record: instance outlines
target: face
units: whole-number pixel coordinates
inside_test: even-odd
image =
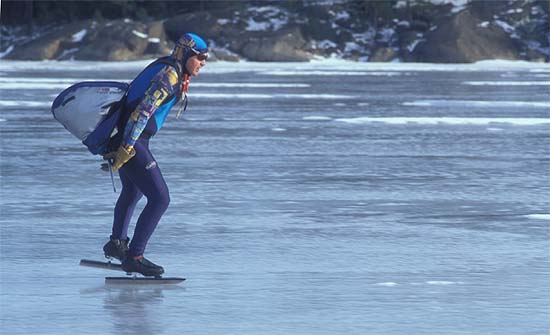
[[[206,58],[204,57],[200,54],[201,55],[196,55],[192,57],[188,58],[188,59],[185,64],[187,72],[193,76],[197,76],[201,68],[205,66],[206,64]]]

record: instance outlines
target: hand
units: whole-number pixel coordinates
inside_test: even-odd
[[[114,163],[112,165],[113,172],[117,171],[136,154],[135,150],[132,146],[129,151],[123,146],[121,145],[116,152],[110,152],[103,156],[104,160],[109,160],[114,159]]]

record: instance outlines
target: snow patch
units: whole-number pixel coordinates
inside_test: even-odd
[[[64,50],[63,52],[59,57],[58,55],[57,59],[64,59],[65,57],[66,56],[74,53],[78,51],[80,49],[78,48],[70,48],[72,49]]]
[[[465,9],[468,4],[471,0],[430,0],[433,5],[446,5],[451,4],[453,7],[451,11],[453,13],[457,13]]]
[[[379,42],[388,43],[389,43],[395,34],[395,30],[392,28],[383,28],[379,30],[378,33],[380,37],[378,40]]]
[[[348,12],[342,11],[335,14],[334,20],[348,20],[350,18],[350,14]]]
[[[352,35],[355,41],[365,44],[372,43],[374,40],[376,33],[375,29],[370,29],[362,33],[356,33]]]
[[[247,24],[247,26],[246,30],[249,31],[266,31],[270,27],[270,23],[268,22],[256,22],[253,18],[249,18]]]
[[[481,23],[476,26],[483,28],[487,28],[490,24],[490,22],[489,21],[485,21]]]
[[[522,13],[523,11],[523,9],[522,8],[518,8],[516,9],[511,9],[505,12],[505,14],[511,14]]]
[[[399,9],[408,7],[407,6],[407,1],[405,0],[400,0],[395,3],[394,8]]]
[[[153,43],[160,43],[160,39],[158,38],[148,38],[148,42]]]
[[[82,30],[72,35],[72,41],[75,42],[81,42],[87,34],[87,30],[85,29]]]
[[[496,25],[503,29],[505,32],[510,34],[515,32],[515,28],[507,23],[503,21],[499,20],[494,20],[496,21],[493,21]]]
[[[10,45],[5,51],[1,52],[0,53],[0,58],[2,58],[9,54],[10,53],[14,50],[14,46],[12,45]]]
[[[252,16],[248,19],[246,31],[266,31],[271,30],[275,31],[280,29],[288,23],[288,18],[287,14],[280,9],[274,6],[263,6],[261,7],[252,7],[248,8],[248,12],[252,14],[260,14],[265,21],[256,21]]]
[[[423,41],[424,40],[418,39],[420,40],[416,40],[412,42],[412,43],[407,46],[407,48],[409,52],[413,52],[416,47],[419,43]]]
[[[362,50],[362,47],[357,44],[358,43],[352,42],[346,42],[344,52],[348,53],[354,51],[358,51]]]
[[[410,27],[410,23],[407,21],[399,21],[398,23],[397,21],[397,26],[401,27],[408,28]]]
[[[337,46],[337,44],[329,40],[323,40],[321,41],[313,41],[313,48],[315,49],[319,49],[336,48]]]
[[[148,35],[138,31],[134,30],[132,30],[132,33],[137,36],[141,38],[148,38]]]

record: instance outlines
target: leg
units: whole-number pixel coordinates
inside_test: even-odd
[[[120,170],[119,173],[122,184],[122,189],[116,204],[114,214],[114,220],[112,232],[113,238],[124,240],[127,236],[127,233],[131,218],[136,205],[143,195],[135,184],[134,185],[124,170]]]
[[[147,197],[147,204],[138,219],[132,240],[130,246],[129,254],[133,256],[142,255],[149,239],[153,233],[160,219],[168,207],[170,200],[168,189],[160,170],[148,148],[148,141],[140,140],[135,144],[136,156],[132,158],[129,162],[122,167],[123,173],[127,174],[130,180],[139,190],[143,194]]]

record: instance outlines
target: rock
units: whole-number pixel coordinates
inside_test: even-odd
[[[387,47],[381,47],[376,49],[373,53],[371,57],[368,58],[369,62],[388,62],[393,60],[397,57],[397,53],[393,48]]]
[[[499,26],[491,25],[485,28],[480,25],[482,21],[474,15],[468,9],[462,11],[447,21],[440,24],[438,29],[425,35],[427,41],[419,45],[413,52],[413,57],[415,61],[424,62],[447,63],[463,63],[474,62],[486,59],[498,59],[515,60],[520,59],[518,51],[518,44],[508,36]]]
[[[166,55],[170,54],[174,46],[174,44],[168,38],[164,28],[164,23],[161,21],[154,21],[147,24],[148,44],[146,49],[143,54],[153,56],[148,58],[158,57],[160,55]]]
[[[109,61],[120,61],[141,59],[149,44],[146,25],[142,23],[130,22],[123,20],[112,21],[108,24],[97,25],[85,38],[85,42],[81,49],[74,54],[74,58],[80,60],[89,59]]]
[[[189,32],[198,33],[202,38],[219,41],[236,38],[243,32],[245,27],[239,24],[234,24],[232,15],[223,11],[213,11],[211,12],[199,12],[174,16],[164,21],[164,28],[169,38],[175,41],[183,34]],[[222,19],[227,16],[227,19]],[[227,24],[225,20],[229,21]]]
[[[17,47],[7,58],[12,59],[30,60],[57,59],[61,60],[66,59],[110,61],[119,61],[158,57],[169,54],[172,48],[166,42],[166,37],[162,23],[154,22],[149,26],[143,23],[121,20],[100,23],[90,20],[61,27]],[[82,35],[77,39],[77,33]]]
[[[224,49],[212,48],[209,52],[210,56],[209,59],[210,61],[214,60],[215,61],[219,60],[232,62],[236,62],[240,61],[240,57],[236,54]]]
[[[47,32],[35,39],[30,40],[23,44],[16,47],[15,50],[6,56],[7,59],[28,60],[58,59],[65,52],[63,51],[73,49],[78,46],[73,40],[73,35],[82,30],[82,24],[73,24],[69,25],[66,25]]]
[[[528,61],[537,62],[548,62],[550,61],[550,57],[536,50],[528,49],[525,53],[525,57]]]
[[[292,29],[288,30],[275,32],[268,36],[262,34],[255,37],[249,37],[238,52],[251,61],[263,61],[267,62],[272,61],[289,62],[300,62],[309,61],[313,56],[312,54],[303,50],[306,42],[298,29]]]

